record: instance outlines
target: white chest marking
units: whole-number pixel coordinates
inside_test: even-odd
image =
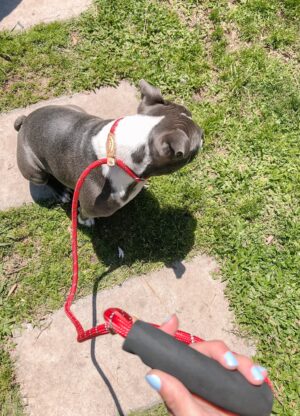
[[[134,115],[132,116],[127,116],[119,122],[115,133],[116,151],[116,157],[120,159],[138,175],[143,171],[145,166],[150,162],[150,155],[148,139],[150,132],[164,117],[159,117],[140,115]],[[118,167],[109,167],[105,164],[102,168],[102,173],[105,177],[109,178],[114,191],[111,196],[114,199],[122,206],[134,198],[141,190],[144,184],[143,182],[137,184],[135,189],[125,201],[122,199],[125,195],[128,187],[134,180]],[[95,152],[98,158],[106,157],[106,140],[111,127],[113,123],[112,121],[105,126],[97,135],[92,138],[92,144]],[[134,163],[131,155],[143,145],[145,146],[145,157],[141,164]]]

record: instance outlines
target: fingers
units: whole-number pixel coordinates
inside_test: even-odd
[[[146,380],[151,387],[159,393],[171,415],[176,416],[235,416],[234,414],[214,406],[210,403],[197,396],[191,394],[179,380],[168,374],[158,370],[153,370],[146,376]]]
[[[246,357],[242,355],[231,352],[225,343],[221,341],[208,341],[200,343],[194,344],[191,347],[217,361],[226,368],[232,370],[238,370],[251,384],[258,385],[262,384],[267,375],[267,370],[259,365],[255,365],[250,358]]]
[[[251,359],[245,356],[231,352],[227,345],[222,341],[206,341],[201,343],[192,344],[191,347],[219,362],[221,365],[230,370],[237,370],[251,383],[255,385],[259,385],[263,383],[267,375],[267,369],[253,363]],[[169,334],[174,335],[178,328],[179,324],[177,316],[174,314],[161,325],[160,329]]]
[[[153,370],[146,376],[146,380],[152,388],[158,392],[165,403],[170,412],[174,415],[179,416],[190,416],[197,415],[201,416],[197,405],[193,399],[192,395],[189,392],[181,382],[172,376],[168,374],[158,370]]]
[[[177,316],[174,314],[173,314],[164,321],[160,327],[160,329],[172,336],[175,335],[179,325],[179,322]],[[133,324],[139,319],[136,316],[132,315],[131,315],[132,320]]]
[[[160,327],[160,329],[172,336],[175,335],[176,332],[178,328],[179,324],[177,316],[174,314],[173,313]]]
[[[251,359],[247,357],[242,355],[236,354],[237,359],[239,364],[238,367],[238,371],[240,371],[243,376],[252,384],[257,385],[261,385],[264,381],[267,375],[267,370],[264,368],[258,365],[253,363]]]
[[[253,363],[251,359],[242,355],[231,352],[227,345],[222,341],[206,341],[201,343],[192,344],[191,347],[219,362],[221,365],[230,370],[237,370],[251,383],[255,385],[259,385],[263,383],[267,375],[267,369]],[[179,325],[177,315],[173,315],[161,325],[160,329],[169,334],[174,335]]]
[[[217,361],[223,366],[228,369],[237,369],[239,364],[235,354],[230,351],[226,344],[222,341],[205,341],[205,342],[194,344],[193,343],[191,347],[206,355],[211,358],[215,359]]]

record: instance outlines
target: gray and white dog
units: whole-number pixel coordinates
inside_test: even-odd
[[[41,185],[48,184],[62,201],[66,201],[66,196],[73,190],[82,171],[93,161],[106,156],[106,140],[114,120],[105,120],[87,113],[79,107],[49,105],[36,110],[26,117],[21,115],[13,124],[18,133],[17,159],[19,168],[24,177],[35,184]],[[164,100],[159,89],[142,80],[140,84],[142,100],[138,108],[138,114],[124,117],[119,123],[115,132],[116,156],[126,164],[140,177],[149,177],[174,172],[191,161],[203,144],[203,132],[192,119],[190,112],[183,106]],[[92,171],[85,181],[80,194],[80,209],[79,222],[86,225],[92,225],[95,217],[108,217],[135,197],[143,189],[143,183],[137,183],[118,167],[110,167],[105,165]]]

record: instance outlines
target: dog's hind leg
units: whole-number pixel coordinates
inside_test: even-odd
[[[16,119],[14,126],[18,133],[17,150],[17,163],[20,171],[25,178],[30,181],[37,185],[45,185],[48,181],[49,175],[42,167],[40,162],[28,145],[27,146],[23,130],[23,124],[26,119],[26,116],[21,116]]]
[[[73,194],[73,190],[69,189],[50,174],[46,171],[40,160],[36,157],[34,153],[24,142],[21,131],[18,138],[17,153],[17,160],[18,166],[23,176],[31,182],[36,185],[47,185],[51,190],[55,198],[58,202],[67,203],[71,201]]]
[[[22,141],[18,140],[17,153],[17,162],[19,169],[24,177],[31,182],[37,185],[43,185],[47,184],[49,178],[49,174],[41,167],[39,162],[31,150],[23,145]]]
[[[28,152],[25,156],[22,152],[22,157],[18,157],[18,165],[21,172],[23,176],[31,182],[36,185],[47,185],[51,190],[55,199],[59,202],[64,203],[69,203],[72,199],[73,191],[62,184],[51,175],[41,168],[32,155],[28,157]]]

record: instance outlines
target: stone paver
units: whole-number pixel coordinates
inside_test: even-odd
[[[92,4],[92,0],[10,0],[0,0],[0,30],[20,30],[29,28],[29,27],[39,23],[48,23],[52,21],[61,20],[77,16],[85,10]]]
[[[24,179],[18,169],[16,159],[17,133],[14,129],[13,125],[15,120],[18,116],[23,114],[27,115],[34,110],[43,106],[51,104],[56,104],[60,105],[69,104],[78,105],[90,113],[105,118],[116,118],[125,115],[135,114],[138,106],[138,91],[126,81],[122,81],[117,88],[107,87],[100,88],[94,92],[76,94],[72,96],[66,96],[55,99],[40,102],[36,104],[23,109],[14,110],[8,113],[0,115],[0,176],[2,180],[0,184],[0,210],[4,210],[11,207],[15,207],[36,200],[51,198],[51,193],[47,187],[34,186]]]
[[[15,340],[16,375],[26,404],[29,416],[79,416],[110,415],[118,414],[112,397],[91,360],[91,341],[80,344],[75,340],[75,330],[61,309],[48,318],[44,324],[44,330],[28,326]],[[205,256],[199,256],[184,265],[186,269],[182,277],[178,279],[171,268],[165,268],[160,271],[130,279],[121,286],[98,293],[97,306],[98,322],[102,322],[102,312],[109,306],[119,307],[144,320],[159,323],[175,311],[178,315],[181,328],[207,339],[224,339],[235,351],[250,355],[254,350],[245,340],[237,337],[234,329],[233,316],[228,307],[228,303],[224,295],[224,284],[210,276],[216,270],[218,265],[210,258]],[[132,410],[148,407],[157,402],[158,396],[146,384],[144,377],[147,369],[138,358],[125,353],[121,348],[122,340],[119,336],[106,335],[95,339],[95,361],[108,378],[125,414]],[[86,328],[91,326],[92,318],[92,295],[77,301],[73,309]]]

